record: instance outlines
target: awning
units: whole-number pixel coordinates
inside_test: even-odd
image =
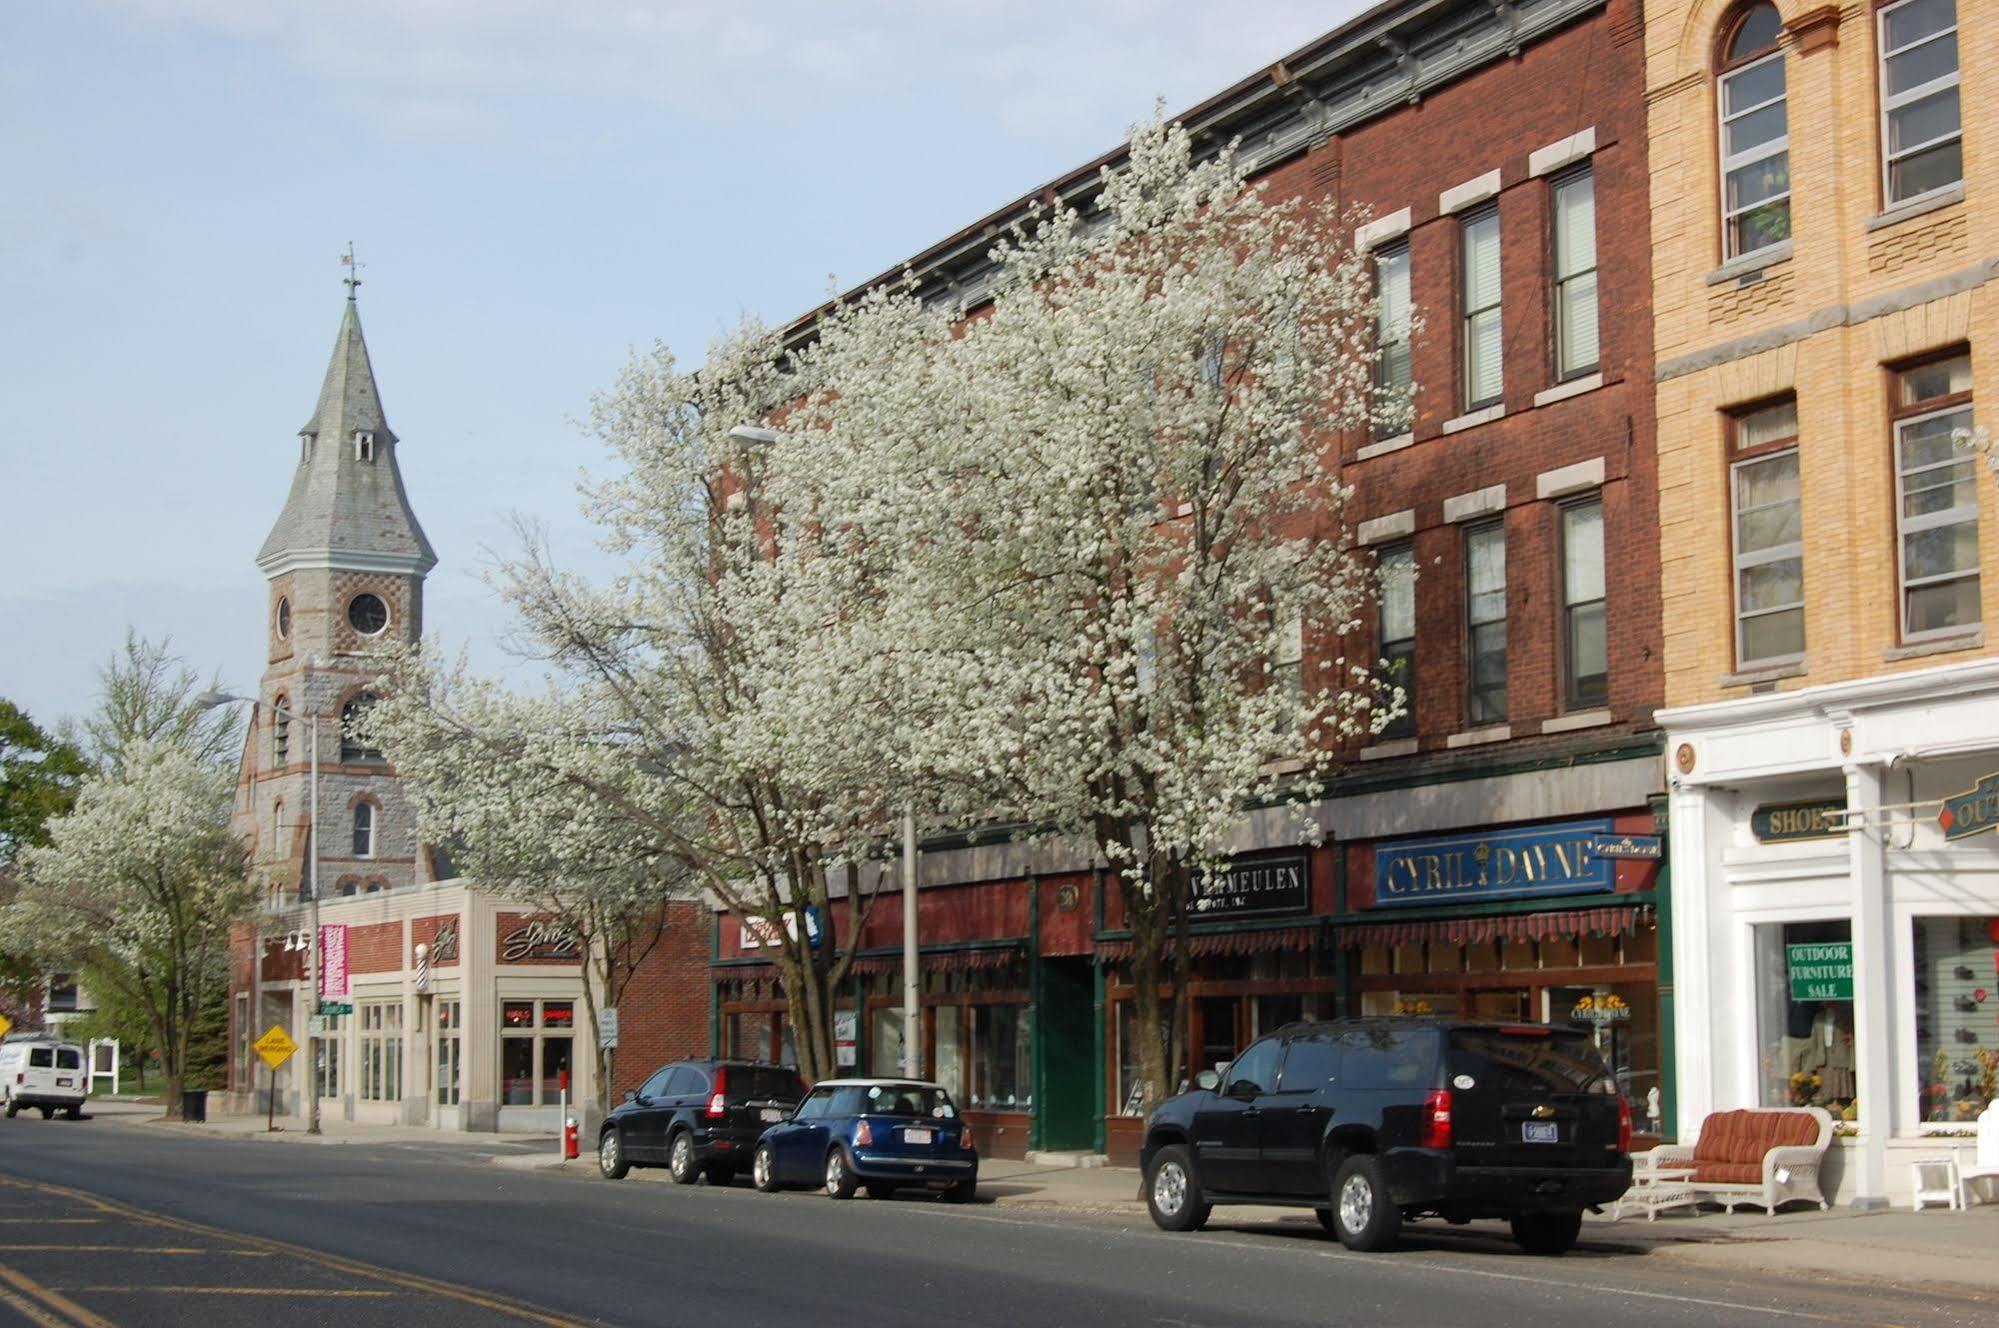
[[[1318,929],[1309,926],[1242,931],[1202,933],[1190,936],[1187,942],[1189,954],[1198,957],[1228,955],[1236,956],[1285,951],[1306,951],[1313,948]],[[1102,961],[1119,962],[1130,960],[1135,950],[1131,940],[1107,940],[1095,943],[1095,954]]]
[[[1586,936],[1607,937],[1631,932],[1652,918],[1653,910],[1645,906],[1613,906],[1596,908],[1340,927],[1336,941],[1341,948],[1354,949],[1372,945],[1395,947],[1423,944],[1461,945],[1490,943],[1496,939],[1517,942]]]
[[[927,973],[943,973],[992,970],[1005,967],[1021,960],[1022,950],[1012,946],[1004,947],[918,953],[920,970]],[[856,958],[850,972],[864,976],[901,973],[903,969],[903,955],[897,953],[885,955],[863,955]]]

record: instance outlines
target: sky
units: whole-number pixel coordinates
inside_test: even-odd
[[[264,586],[253,557],[280,509],[341,315],[340,254],[351,240],[362,264],[359,309],[411,501],[441,559],[426,585],[426,629],[491,672],[520,671],[504,652],[505,616],[482,577],[511,546],[510,513],[546,521],[561,559],[591,575],[610,569],[577,509],[576,481],[607,463],[580,421],[630,355],[663,340],[686,363],[746,315],[780,324],[1114,146],[1162,98],[1169,112],[1197,103],[1359,12],[1362,0],[818,0],[0,0],[0,693],[46,725],[94,705],[97,672],[132,628],[239,690],[254,689],[262,666]]]

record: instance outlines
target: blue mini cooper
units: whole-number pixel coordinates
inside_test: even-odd
[[[971,1129],[958,1115],[947,1091],[938,1084],[896,1079],[843,1079],[820,1082],[803,1100],[789,1120],[771,1126],[761,1136],[753,1154],[752,1174],[756,1188],[769,1193],[793,1185],[822,1184],[830,1198],[846,1200],[863,1184],[872,1198],[887,1198],[899,1188],[926,1188],[955,1201],[971,1201],[976,1191],[978,1159]]]

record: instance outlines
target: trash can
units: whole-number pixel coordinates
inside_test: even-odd
[[[195,1123],[205,1123],[208,1090],[183,1089],[182,1095],[183,1121]]]

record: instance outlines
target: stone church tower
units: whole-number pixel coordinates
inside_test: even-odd
[[[300,432],[298,458],[288,498],[256,561],[267,578],[267,660],[241,766],[236,828],[255,845],[254,859],[278,904],[299,901],[307,888],[310,837],[318,837],[321,898],[372,892],[436,878],[392,768],[353,736],[344,722],[369,702],[368,682],[378,672],[368,656],[390,642],[413,642],[421,636],[423,580],[437,560],[408,502],[396,458],[398,440],[386,421],[355,304],[353,282],[315,410]],[[308,723],[317,729],[320,770],[318,825],[309,827]],[[276,712],[274,704],[300,717],[292,722]]]

